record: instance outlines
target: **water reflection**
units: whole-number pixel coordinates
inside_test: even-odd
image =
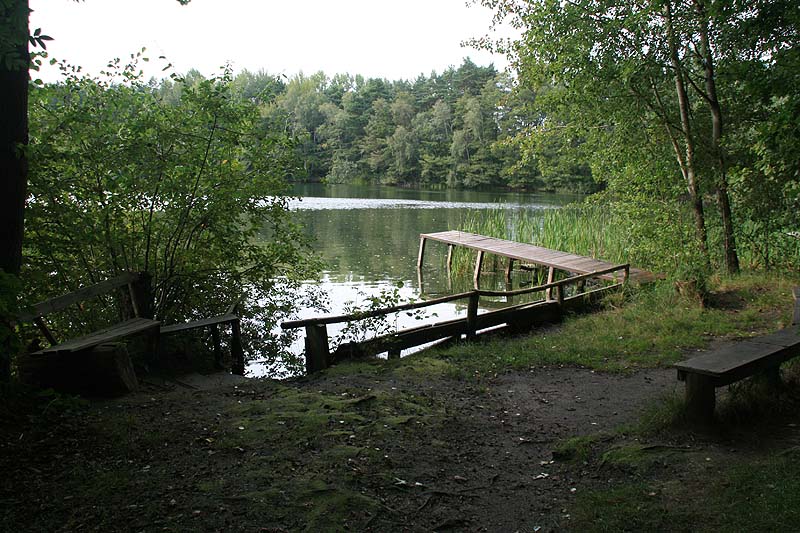
[[[467,213],[487,213],[501,205],[510,210],[539,210],[559,206],[575,200],[575,196],[497,192],[456,191],[452,190],[432,191],[378,187],[298,185],[292,193],[300,199],[290,201],[298,220],[315,240],[315,249],[326,265],[319,281],[309,282],[306,286],[321,286],[330,298],[329,314],[342,314],[355,304],[365,303],[366,299],[400,285],[399,294],[403,300],[432,298],[472,290],[471,266],[464,272],[448,277],[446,267],[447,245],[428,241],[420,280],[416,266],[420,234],[461,228]],[[515,271],[511,284],[506,283],[503,264],[497,263],[497,273],[481,276],[481,286],[488,289],[505,290],[529,286],[535,274]],[[428,310],[436,315],[431,321],[445,320],[466,314],[466,301],[439,305]],[[390,318],[401,329],[421,324],[416,318],[402,313]],[[503,297],[481,303],[484,310],[508,304]],[[301,308],[299,318],[319,317],[319,311]],[[335,337],[344,325],[329,325],[329,336]],[[304,341],[300,337],[292,348],[295,353],[302,353]],[[263,374],[263,368],[252,364],[248,372],[257,375]]]

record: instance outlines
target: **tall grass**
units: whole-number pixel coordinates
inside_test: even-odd
[[[470,211],[457,229],[489,236],[533,244],[556,250],[592,257],[617,264],[626,263],[679,278],[700,275],[691,267],[702,263],[697,247],[693,244],[695,237],[692,213],[685,205],[673,202],[626,203],[622,202],[583,202],[562,207],[537,210],[520,210],[499,206],[495,209]],[[751,221],[744,220],[737,223],[736,234],[740,263],[744,269],[796,272],[800,269],[800,237],[783,230],[770,231]],[[721,223],[713,209],[709,209],[707,219],[708,239],[712,265],[720,268],[724,265]],[[464,249],[457,249],[454,259],[455,272],[471,270],[471,257]],[[488,270],[500,265],[490,257],[486,264]]]
[[[629,260],[625,236],[620,231],[621,225],[614,222],[613,216],[608,209],[600,205],[590,204],[573,204],[561,208],[532,211],[526,210],[513,210],[501,207],[489,210],[469,211],[459,230],[499,238],[528,243],[548,248],[592,257],[615,263],[623,263]],[[471,267],[471,256],[463,249],[458,248],[454,257],[454,270],[465,271]],[[488,267],[493,267],[490,261]]]

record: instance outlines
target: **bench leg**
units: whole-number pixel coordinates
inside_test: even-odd
[[[685,378],[686,384],[686,402],[687,414],[690,421],[704,424],[713,421],[715,405],[715,388],[713,383],[710,378],[701,374],[688,373]]]
[[[780,366],[774,366],[767,369],[762,372],[762,378],[767,385],[769,387],[773,389],[780,389],[783,384],[781,377],[780,370]]]

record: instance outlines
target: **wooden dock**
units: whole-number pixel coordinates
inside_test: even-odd
[[[385,308],[336,316],[318,317],[281,323],[283,329],[305,328],[306,334],[305,343],[306,369],[309,374],[323,369],[340,360],[357,356],[371,356],[387,351],[389,359],[401,356],[401,350],[444,339],[473,338],[481,332],[491,329],[495,332],[502,328],[519,334],[541,324],[557,322],[567,312],[573,312],[588,308],[611,291],[621,290],[628,275],[629,264],[613,265],[607,269],[575,276],[543,285],[510,291],[475,290],[426,301],[409,303]],[[404,311],[425,308],[457,300],[467,300],[467,316],[387,334],[363,341],[342,344],[331,352],[327,330],[327,324],[357,321]],[[480,297],[515,296],[542,292],[546,295],[544,300],[514,305],[501,309],[478,314]],[[585,282],[593,278],[600,280],[603,285],[590,291],[585,291]],[[613,283],[602,281],[602,277],[616,272]],[[575,294],[571,296],[566,295],[568,286],[575,286]]]
[[[340,360],[352,357],[369,356],[387,352],[390,359],[400,357],[402,350],[441,340],[471,339],[484,332],[506,330],[517,334],[543,324],[557,322],[565,313],[588,309],[610,292],[621,290],[630,280],[640,283],[654,280],[657,276],[644,270],[630,268],[629,264],[616,265],[600,260],[527,244],[458,231],[421,234],[418,261],[420,277],[426,242],[430,239],[448,244],[447,268],[451,271],[454,246],[463,246],[477,251],[474,290],[431,300],[336,316],[318,317],[281,323],[283,329],[306,328],[305,347],[306,369],[309,374],[323,369]],[[387,334],[363,341],[343,343],[331,351],[327,330],[327,324],[348,323],[399,312],[425,308],[457,300],[467,300],[467,316]],[[479,278],[485,252],[508,258],[505,278],[510,279],[514,261],[520,261],[523,268],[548,268],[548,278],[545,284],[524,289],[500,291],[479,289]],[[544,292],[544,300],[514,305],[478,314],[480,297],[514,297],[537,292]],[[556,269],[571,274],[563,279],[555,280]],[[567,287],[574,289],[572,295],[567,294]],[[591,290],[587,290],[587,282],[592,281]]]
[[[555,270],[559,270],[578,275],[607,270],[615,265],[605,261],[528,244],[454,230],[434,233],[420,234],[420,245],[418,259],[418,268],[422,268],[426,241],[431,240],[448,244],[447,268],[451,268],[454,247],[459,246],[476,250],[477,255],[473,280],[478,284],[484,254],[488,253],[507,258],[506,277],[510,278],[514,261],[535,265],[548,269],[548,283],[553,283]],[[657,277],[652,273],[638,268],[630,268],[627,281],[638,283],[652,282]],[[613,272],[600,277],[607,280],[616,280],[620,272]]]

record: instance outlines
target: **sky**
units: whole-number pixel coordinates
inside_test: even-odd
[[[55,39],[47,44],[50,56],[83,67],[86,72],[96,74],[114,57],[126,58],[143,47],[153,62],[145,73],[159,77],[163,63],[154,60],[165,55],[179,73],[195,68],[207,76],[218,71],[228,61],[236,72],[246,69],[290,76],[301,71],[308,74],[322,70],[327,74],[346,73],[391,79],[411,79],[460,65],[464,57],[469,57],[478,65],[494,64],[500,70],[507,66],[506,58],[459,45],[464,40],[485,35],[491,24],[492,12],[481,6],[467,6],[464,0],[195,0],[185,7],[174,0],[30,0],[31,13],[30,26]],[[50,81],[57,79],[56,69],[48,67],[35,76]]]

